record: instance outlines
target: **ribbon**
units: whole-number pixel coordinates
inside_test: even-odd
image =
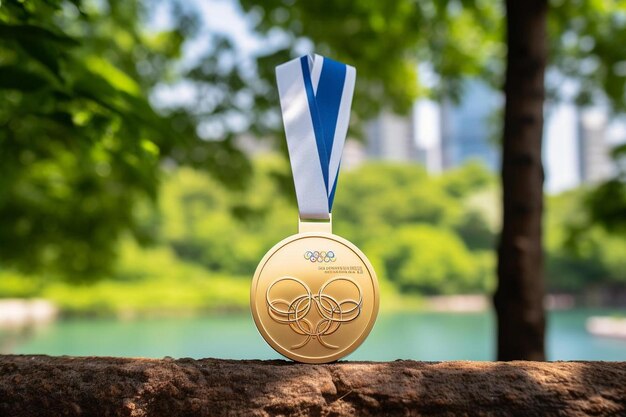
[[[276,67],[276,76],[285,131],[300,215],[300,219],[329,219],[332,208],[344,143],[346,138],[356,77],[355,68],[319,55],[307,55],[287,62]]]

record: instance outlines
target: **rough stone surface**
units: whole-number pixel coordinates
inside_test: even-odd
[[[399,361],[385,363],[365,362],[342,362],[326,365],[307,365],[281,361],[255,361],[171,359],[135,359],[96,357],[10,356],[0,356],[0,416],[239,416],[344,416],[494,415],[509,416],[626,416],[626,362],[442,362],[438,363]]]

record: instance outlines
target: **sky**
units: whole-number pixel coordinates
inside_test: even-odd
[[[575,187],[580,183],[577,165],[578,158],[577,139],[577,118],[575,105],[563,103],[547,109],[544,128],[544,163],[546,175],[545,188],[548,193],[555,193]],[[222,33],[233,40],[242,56],[249,55],[267,46],[268,39],[262,39],[254,33],[250,22],[244,15],[237,1],[231,0],[187,0],[201,12],[204,27],[197,39],[185,43],[184,59],[192,61],[209,48],[208,33]],[[420,100],[416,105],[414,116],[418,116],[421,121],[429,121],[418,126],[417,140],[421,145],[434,146],[439,139],[439,117],[436,103]],[[183,83],[175,87],[155,91],[154,99],[157,103],[183,101],[193,96],[193,86]],[[626,141],[626,122],[617,120],[608,122],[607,141],[612,144]],[[151,26],[158,28],[166,28],[171,24],[168,13],[167,3],[160,3],[154,14]],[[590,111],[596,120],[606,119],[607,112],[598,107]],[[283,41],[278,33],[268,41],[277,44]],[[437,163],[431,157],[426,164],[435,170]],[[303,53],[309,52],[310,45],[302,45]]]

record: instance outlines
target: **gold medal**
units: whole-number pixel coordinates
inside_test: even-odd
[[[346,137],[356,74],[355,68],[318,55],[311,55],[294,59],[276,67],[278,88],[300,217],[299,233],[289,237],[277,244],[264,256],[256,270],[251,287],[251,309],[256,325],[264,339],[277,351],[292,360],[309,363],[323,363],[335,361],[353,352],[368,335],[375,321],[379,305],[378,283],[375,272],[366,257],[354,244],[332,233],[331,213],[343,146]]]
[[[276,351],[293,360],[308,363],[325,363],[337,360],[351,353],[364,341],[374,324],[379,306],[379,291],[375,271],[366,257],[355,245],[345,239],[331,233],[330,223],[300,222],[300,233],[290,236],[273,247],[264,257],[257,268],[253,279],[251,291],[251,309],[257,327],[264,338]]]

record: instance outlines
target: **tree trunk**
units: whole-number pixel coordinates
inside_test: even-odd
[[[545,360],[544,344],[545,314],[543,306],[544,290],[542,241],[543,171],[541,155],[542,145],[544,90],[544,74],[547,56],[546,21],[548,8],[547,0],[506,0],[508,50],[506,76],[504,89],[506,98],[502,160],[503,226],[498,249],[498,288],[494,297],[498,326],[498,338],[497,347],[499,360]]]
[[[279,361],[255,361],[171,359],[85,358],[33,356],[0,356],[0,416],[40,417],[55,416],[148,416],[152,417],[195,416],[430,416],[557,416],[609,416],[626,415],[626,362],[566,362],[548,363],[526,362],[495,363],[483,362],[431,362],[399,361],[383,363],[365,362],[341,362],[324,365],[308,365]]]

